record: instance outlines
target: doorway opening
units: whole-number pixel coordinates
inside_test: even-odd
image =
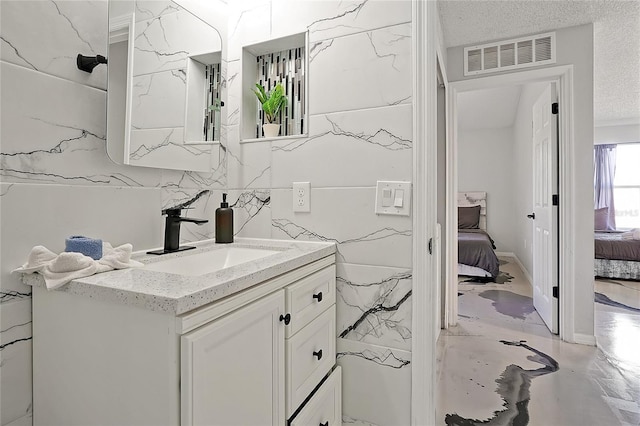
[[[499,255],[513,259],[529,280],[533,283],[534,265],[538,263],[537,277],[544,276],[538,289],[550,313],[549,329],[557,333],[565,340],[573,341],[573,268],[571,227],[565,226],[574,213],[570,202],[574,192],[571,174],[571,161],[562,161],[568,157],[573,145],[572,106],[572,66],[550,68],[454,82],[449,84],[448,107],[449,119],[447,141],[447,220],[453,224],[458,223],[458,200],[467,192],[490,193],[478,204],[485,204],[481,207],[483,220],[495,234],[496,249]],[[450,227],[446,233],[446,277],[445,328],[456,324],[458,316],[458,228]],[[545,130],[558,139],[557,149],[543,143],[534,150],[533,106],[546,87],[552,101],[557,100],[559,117],[546,118],[553,125]],[[504,130],[506,123],[502,117],[502,130],[493,135],[487,128],[469,132],[466,128],[486,126],[491,119],[497,124],[499,119],[485,117],[490,106],[512,113],[510,125],[514,124],[514,111],[518,111],[519,126],[518,137],[524,147],[515,152],[513,146],[508,144],[515,130]],[[534,218],[534,205],[547,208],[550,225],[539,226]],[[534,186],[534,158],[547,159],[538,173],[539,186]],[[558,206],[551,206],[556,194],[562,194],[563,203]],[[465,113],[464,106],[476,103],[482,106]],[[484,280],[490,281],[498,278],[499,266],[497,270]],[[474,133],[487,144],[483,147],[474,141]],[[492,180],[498,189],[483,190]],[[471,152],[461,152],[460,147],[471,146]],[[550,116],[553,102],[547,102]],[[534,234],[541,236],[534,246]],[[556,234],[559,244],[549,238]],[[546,201],[540,204],[541,196]],[[553,274],[554,265],[558,272]]]

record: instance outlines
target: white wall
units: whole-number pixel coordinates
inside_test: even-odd
[[[624,143],[635,143],[640,142],[640,124],[626,124],[624,125],[598,126],[594,130],[594,143],[597,144]]]
[[[574,206],[575,216],[571,221],[576,250],[573,254],[575,260],[574,277],[576,285],[574,293],[574,334],[581,340],[588,341],[594,337],[593,276],[594,251],[593,242],[593,216],[581,213],[593,210],[593,144],[594,136],[593,105],[593,24],[588,24],[556,30],[556,49],[557,61],[555,65],[573,65],[574,91],[573,105],[574,109],[574,145],[570,154],[573,169],[572,178],[574,190]],[[463,72],[463,46],[449,48],[447,69],[449,81],[467,80],[480,77],[474,76],[464,77]],[[520,72],[516,70],[502,73]]]
[[[493,129],[458,129],[458,188],[459,192],[482,191],[487,192],[487,230],[494,240],[498,251],[507,252],[514,252],[515,248],[514,234],[515,228],[514,198],[516,190],[514,178],[514,173],[518,170],[513,163],[514,152],[513,129],[509,127]]]

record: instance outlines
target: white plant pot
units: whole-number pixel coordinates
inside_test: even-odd
[[[266,138],[273,138],[278,136],[280,128],[280,124],[276,124],[270,123],[272,124],[265,124],[262,126],[265,139]]]

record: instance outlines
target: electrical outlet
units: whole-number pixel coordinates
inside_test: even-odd
[[[293,189],[292,193],[293,197],[293,212],[310,212],[310,182],[293,182]]]

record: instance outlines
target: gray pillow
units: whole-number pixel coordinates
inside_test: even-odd
[[[609,229],[608,225],[609,207],[602,207],[604,208],[594,209],[594,230],[607,230]]]
[[[458,207],[458,229],[479,229],[480,214],[481,206],[477,205],[478,206],[466,207]]]

